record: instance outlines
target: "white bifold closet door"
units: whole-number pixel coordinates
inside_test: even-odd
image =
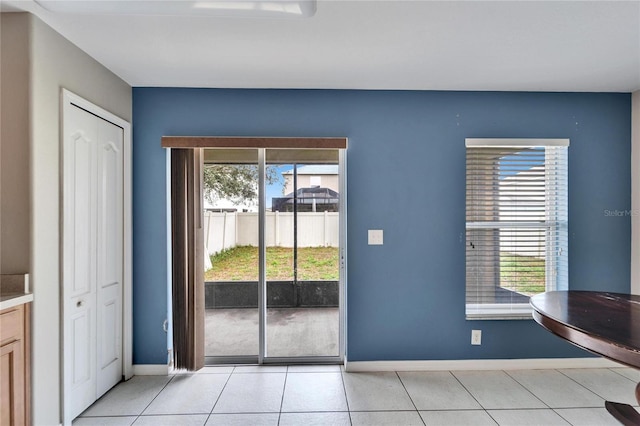
[[[122,353],[123,240],[123,129],[116,125],[73,105],[64,116],[63,174],[63,223],[64,383],[64,423],[69,422],[122,379],[123,371]]]

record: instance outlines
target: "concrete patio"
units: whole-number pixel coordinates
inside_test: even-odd
[[[268,308],[267,313],[267,356],[274,357],[322,356],[339,356],[339,308]],[[205,309],[205,356],[237,356],[258,354],[258,310],[250,308],[236,309]]]

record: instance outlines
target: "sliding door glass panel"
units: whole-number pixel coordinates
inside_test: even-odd
[[[266,283],[267,314],[266,319],[266,358],[321,357],[339,357],[339,309],[340,299],[339,272],[339,171],[337,150],[266,150],[267,175],[265,233],[267,274]]]
[[[258,306],[259,284],[259,256],[258,149],[253,149],[205,149],[204,188],[205,296],[205,355],[208,363],[227,361],[231,362],[256,361],[259,351],[259,313]]]

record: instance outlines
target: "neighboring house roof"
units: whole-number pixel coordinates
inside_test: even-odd
[[[316,205],[330,206],[331,211],[338,211],[339,207],[339,194],[335,191],[329,188],[314,187],[310,188],[299,188],[296,192],[296,204],[301,205],[314,206],[312,211],[316,211]],[[277,211],[291,211],[290,209],[294,202],[294,193],[292,192],[282,197],[274,197],[272,200],[272,210]]]
[[[313,187],[311,188],[300,188],[296,191],[298,199],[339,199],[339,194],[335,191],[329,188]],[[292,192],[281,198],[288,198],[293,199],[293,192]]]
[[[338,165],[305,165],[297,168],[297,175],[337,175],[339,171],[338,169]],[[282,175],[293,175],[293,169],[283,172]]]

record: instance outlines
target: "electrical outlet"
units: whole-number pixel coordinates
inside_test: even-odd
[[[368,244],[371,245],[383,245],[383,230],[368,230]]]
[[[471,335],[471,344],[474,345],[481,345],[482,330],[472,330]]]

